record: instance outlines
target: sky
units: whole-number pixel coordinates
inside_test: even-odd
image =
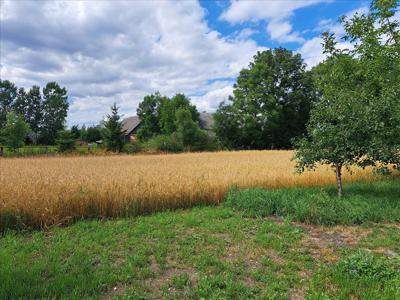
[[[120,108],[120,112],[125,117],[135,115],[137,107],[144,96],[157,91],[170,97],[177,93],[186,93],[200,111],[215,112],[220,102],[227,100],[232,91],[232,87],[241,69],[247,67],[256,53],[270,48],[284,47],[301,54],[309,69],[324,59],[321,47],[321,33],[328,30],[339,35],[344,31],[338,20],[339,16],[346,15],[350,16],[357,12],[364,13],[368,11],[369,1],[355,0],[335,0],[203,1],[178,0],[144,1],[98,1],[94,0],[78,1],[6,1],[0,0],[0,78],[14,82],[17,86],[29,89],[33,85],[44,86],[47,82],[54,81],[67,88],[70,107],[67,121],[68,125],[94,125],[105,117],[114,101]],[[339,47],[348,47],[343,41]]]

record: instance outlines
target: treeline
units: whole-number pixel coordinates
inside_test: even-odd
[[[0,80],[0,138],[12,147],[19,148],[26,140],[31,143],[37,143],[51,145],[55,143],[58,131],[64,128],[66,118],[69,106],[67,99],[67,90],[61,87],[55,82],[50,82],[41,90],[39,86],[33,86],[28,92],[23,88],[19,88],[13,83],[7,80]]]

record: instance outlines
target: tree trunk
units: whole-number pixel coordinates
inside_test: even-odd
[[[341,198],[342,196],[342,163],[338,162],[335,164],[336,174],[336,178],[338,193],[338,198]]]

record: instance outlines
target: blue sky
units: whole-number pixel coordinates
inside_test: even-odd
[[[309,69],[323,59],[320,36],[323,31],[328,30],[340,35],[344,30],[337,22],[338,17],[345,14],[351,15],[355,12],[368,12],[369,1],[340,0],[198,1],[132,1],[0,1],[0,76],[26,88],[36,85],[44,86],[47,81],[56,81],[68,89],[70,108],[67,124],[95,124],[105,116],[112,104],[116,102],[124,116],[134,115],[138,104],[145,95],[157,91],[168,96],[181,92],[189,95],[200,111],[215,111],[219,103],[227,99],[232,92],[232,86],[240,70],[248,65],[255,53],[270,48],[285,47],[301,54]],[[342,42],[339,47],[349,46]]]

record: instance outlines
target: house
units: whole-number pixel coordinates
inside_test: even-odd
[[[125,137],[126,141],[133,140],[135,140],[136,133],[140,126],[140,122],[139,117],[135,116],[131,116],[122,120],[122,128],[125,133]]]
[[[122,120],[122,125],[126,135],[126,139],[127,141],[131,140],[135,140],[136,134],[138,130],[140,127],[140,121],[139,117],[135,116],[131,116]],[[210,133],[212,132],[212,128],[214,123],[213,115],[209,113],[205,112],[201,112],[199,116],[199,127],[204,130],[205,130]]]

